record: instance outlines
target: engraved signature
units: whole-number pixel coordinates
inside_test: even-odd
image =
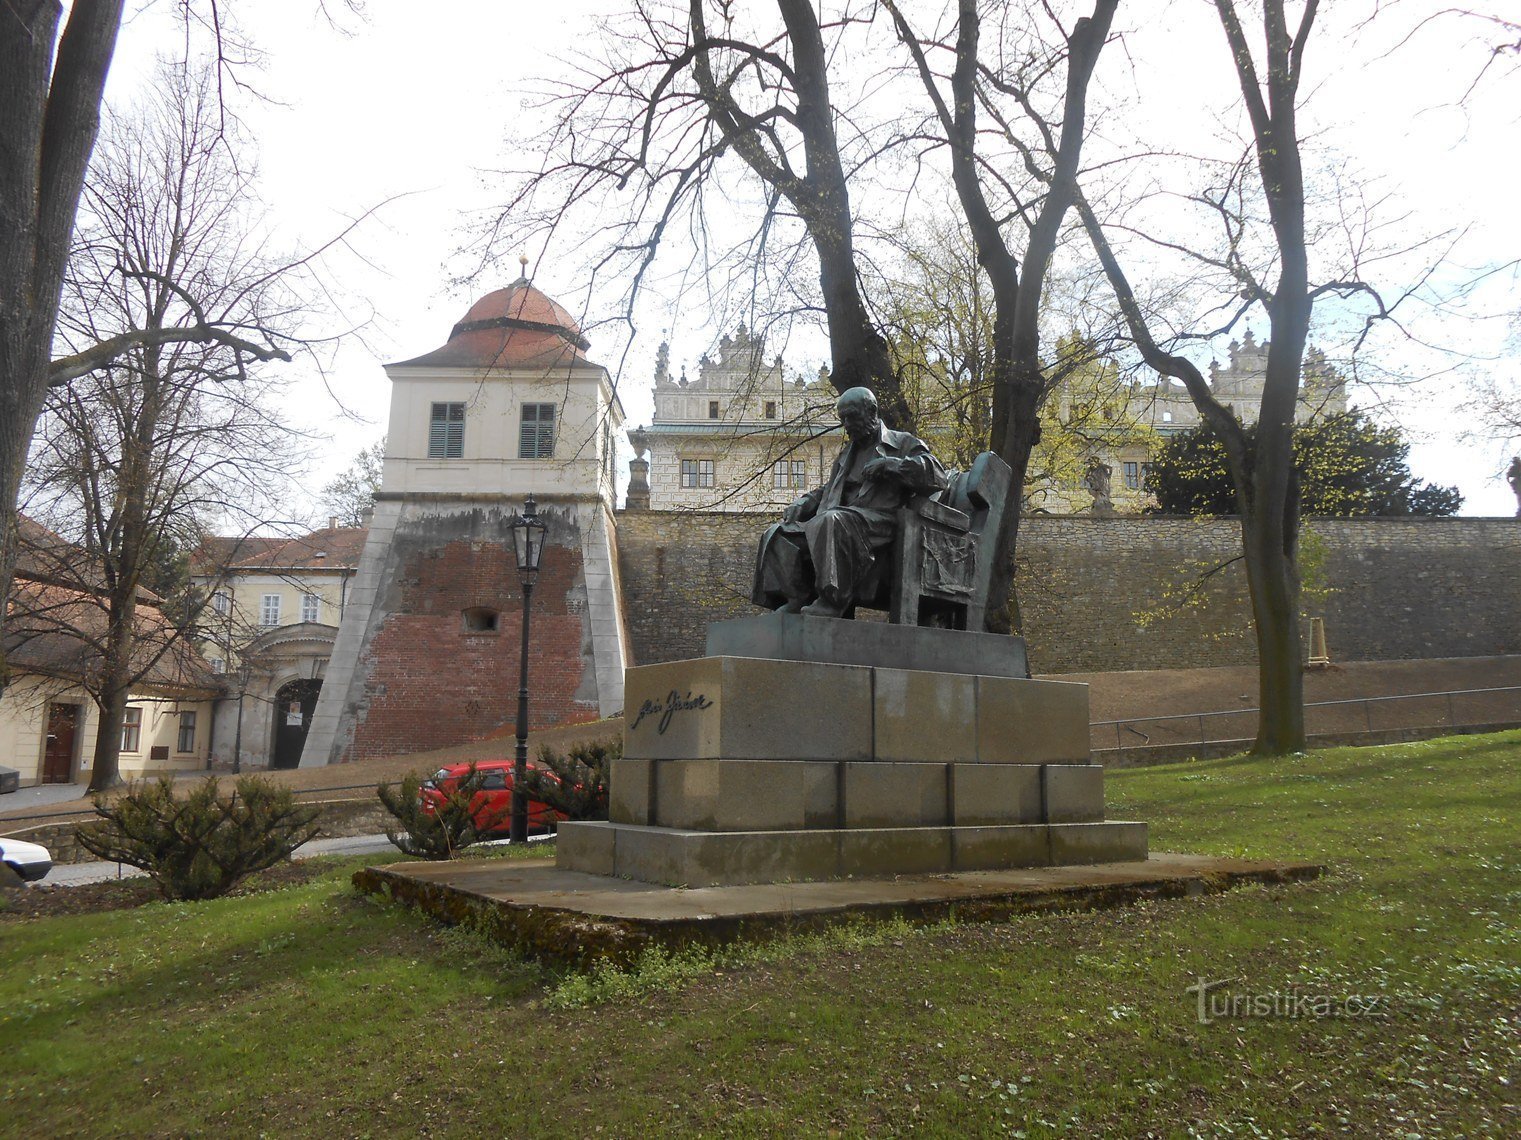
[[[711,707],[713,702],[709,701],[704,694],[700,693],[695,696],[689,691],[684,695],[676,690],[672,690],[664,702],[647,700],[643,701],[631,730],[636,730],[645,717],[661,714],[657,729],[658,734],[664,734],[669,726],[674,715],[677,711],[702,710]]]

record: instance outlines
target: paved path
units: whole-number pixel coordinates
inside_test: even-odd
[[[127,865],[103,861],[55,865],[39,885],[58,886],[74,886],[122,878],[142,876],[145,872]],[[393,850],[391,843],[384,835],[373,835],[313,840],[295,851],[294,858],[299,859],[322,855],[339,855],[362,854]]]
[[[56,865],[39,885],[60,886],[74,886],[115,879],[143,876],[144,872],[132,866],[104,861]],[[327,855],[353,855],[395,851],[386,835],[373,835],[319,839],[308,842],[294,853],[293,858],[298,859]],[[486,840],[476,845],[483,847],[509,843],[507,839]],[[529,836],[529,844],[539,843],[554,838],[549,835]]]

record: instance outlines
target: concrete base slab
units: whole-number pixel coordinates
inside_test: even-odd
[[[1148,852],[1146,824],[1109,821],[1101,822],[962,827],[946,826],[860,826],[835,829],[734,831],[722,832],[604,822],[577,822],[560,824],[557,860],[562,868],[673,886],[690,887],[807,881],[915,873],[944,873],[1001,868],[1145,860]]]
[[[812,929],[840,922],[901,918],[928,923],[952,917],[972,921],[999,919],[1015,913],[1082,910],[1121,905],[1148,898],[1178,898],[1215,893],[1245,883],[1290,883],[1317,879],[1325,869],[1313,863],[1156,854],[1143,860],[1092,865],[911,875],[804,883],[777,883],[681,889],[561,869],[548,860],[470,860],[443,863],[407,862],[363,869],[353,877],[356,887],[373,894],[388,894],[447,923],[473,925],[498,942],[544,958],[586,965],[599,961],[629,962],[650,946],[720,945],[729,941]]]

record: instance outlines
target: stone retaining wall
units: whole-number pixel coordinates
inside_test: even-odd
[[[1032,668],[1042,674],[1251,664],[1255,659],[1243,567],[1233,560],[1241,547],[1236,519],[1031,516],[1022,521],[1019,580]],[[1324,616],[1332,658],[1345,661],[1480,656],[1521,651],[1521,521],[1510,519],[1307,519],[1304,560],[1307,616]],[[635,663],[644,664],[702,655],[708,621],[755,612],[747,597],[761,517],[687,511],[624,511],[618,523],[624,601]]]

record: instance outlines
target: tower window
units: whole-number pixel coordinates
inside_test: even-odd
[[[708,418],[711,420],[716,420],[720,418],[720,406],[717,400],[708,402]]]
[[[428,458],[461,458],[463,453],[463,435],[466,405],[462,402],[435,403],[431,404],[428,450]]]
[[[554,427],[555,405],[551,403],[524,403],[521,412],[519,459],[545,459],[552,458],[554,446]]]

